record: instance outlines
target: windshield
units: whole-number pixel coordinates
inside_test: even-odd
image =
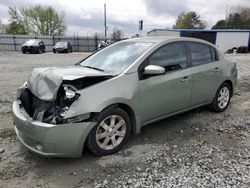
[[[121,42],[110,46],[103,49],[86,59],[81,62],[80,65],[85,67],[97,69],[102,70],[106,72],[109,72],[120,73],[130,66],[136,60],[148,49],[155,43],[143,42]]]
[[[67,46],[67,42],[58,42],[57,41],[56,46]]]
[[[25,42],[25,44],[32,45],[38,44],[40,41],[41,40],[29,40]]]

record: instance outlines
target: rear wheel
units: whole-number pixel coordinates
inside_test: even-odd
[[[88,137],[87,141],[87,145],[90,151],[94,154],[100,156],[109,155],[114,153],[120,150],[124,144],[128,141],[131,131],[131,122],[129,117],[127,113],[123,110],[119,108],[115,108],[102,112],[98,118],[98,122],[96,126],[92,129]]]
[[[232,89],[228,83],[224,82],[219,88],[217,91],[212,103],[209,106],[210,109],[215,112],[222,112],[227,109],[228,105],[229,105],[232,94]]]

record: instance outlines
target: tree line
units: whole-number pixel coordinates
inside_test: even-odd
[[[235,11],[230,12],[226,19],[219,20],[211,29],[250,29],[250,8],[246,7],[237,7],[237,10]],[[207,25],[205,21],[201,20],[200,15],[199,15],[195,12],[183,12],[177,16],[176,24],[173,27],[173,29],[203,29],[207,27],[206,25]]]

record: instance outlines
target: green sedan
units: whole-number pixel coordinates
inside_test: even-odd
[[[57,68],[53,67],[45,68],[35,68],[25,84],[18,89],[16,99],[13,103],[13,114],[16,134],[23,145],[33,152],[43,156],[80,157],[85,146],[94,154],[100,156],[112,154],[120,150],[129,139],[131,134],[139,134],[142,127],[153,122],[205,105],[215,112],[222,112],[227,109],[234,92],[237,79],[237,72],[236,63],[227,60],[221,52],[212,44],[205,41],[191,38],[163,37],[149,37],[122,41],[109,46],[97,52],[71,67]]]

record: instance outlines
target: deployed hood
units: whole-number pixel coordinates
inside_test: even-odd
[[[57,67],[41,68],[35,68],[29,77],[27,83],[27,85],[30,91],[37,97],[42,100],[51,101],[55,100],[57,95],[57,92],[60,86],[64,80],[70,81],[86,77],[92,77],[94,78],[104,76],[110,76],[110,74],[92,69],[82,67],[78,66],[71,66],[73,67],[55,68]]]

